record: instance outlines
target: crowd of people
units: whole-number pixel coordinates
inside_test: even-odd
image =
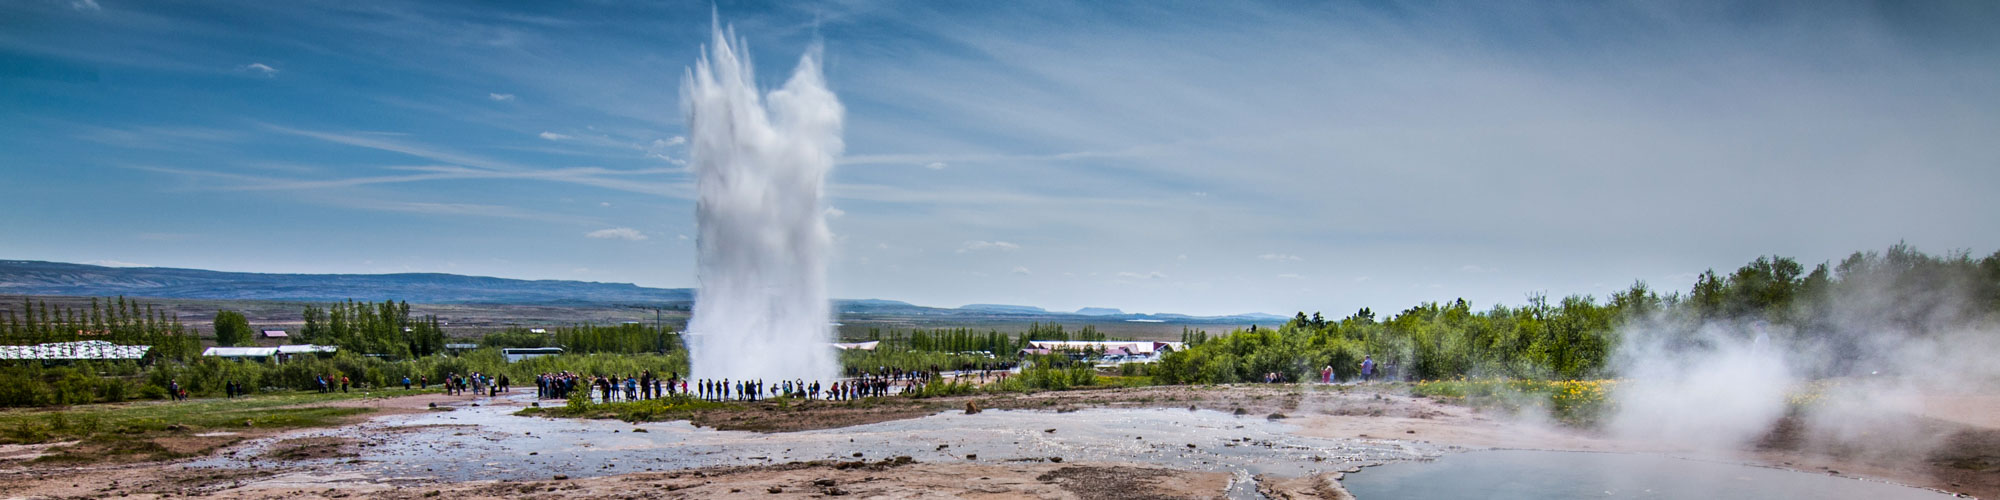
[[[594,402],[628,402],[679,396],[692,397],[707,401],[753,401],[781,397],[843,401],[893,394],[917,388],[940,379],[938,371],[907,370],[885,368],[874,371],[849,370],[849,377],[828,384],[800,379],[782,380],[682,379],[679,374],[657,375],[647,371],[634,375],[616,376],[585,375],[566,371],[540,374],[535,377],[537,399],[568,399],[580,391]],[[468,379],[476,386],[483,379],[476,374]],[[989,374],[980,370],[982,379]]]

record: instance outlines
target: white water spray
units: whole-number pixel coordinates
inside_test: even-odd
[[[688,114],[692,172],[697,176],[698,262],[700,286],[688,330],[692,377],[739,380],[831,380],[839,369],[830,346],[832,312],[826,289],[826,262],[832,241],[822,201],[824,179],[842,151],[843,108],[823,80],[817,47],[803,55],[788,82],[760,99],[750,59],[732,30],[716,26],[711,46],[683,80],[682,106]]]

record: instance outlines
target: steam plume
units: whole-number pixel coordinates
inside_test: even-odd
[[[698,265],[700,288],[688,330],[692,376],[705,378],[827,380],[837,374],[837,365],[829,346],[831,311],[826,289],[826,262],[831,243],[822,200],[824,179],[844,147],[841,137],[844,109],[822,79],[817,48],[802,56],[789,81],[760,100],[750,59],[732,30],[717,24],[708,50],[683,80],[682,104],[688,115],[691,169],[697,177]]]

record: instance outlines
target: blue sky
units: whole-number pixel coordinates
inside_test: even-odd
[[[824,42],[828,80],[847,108],[847,156],[831,177],[832,294],[943,306],[996,303],[1194,313],[1395,310],[1429,299],[1519,304],[1528,292],[1605,294],[1637,280],[1684,291],[1696,273],[1778,253],[1814,263],[1903,241],[1932,252],[2000,250],[2000,24],[1993,2],[1422,2],[852,3],[713,4],[750,46],[765,86],[776,86],[811,43]],[[25,0],[0,3],[0,257],[271,272],[426,272],[694,286],[693,210],[678,85],[710,30],[710,2],[163,2]]]

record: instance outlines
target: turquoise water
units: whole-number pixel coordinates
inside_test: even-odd
[[[1403,462],[1368,468],[1341,481],[1360,500],[1405,499],[1588,499],[1627,498],[1700,500],[1829,499],[1858,499],[1881,500],[1952,498],[1945,494],[1921,489],[1814,473],[1650,455],[1603,453],[1497,450],[1448,455],[1432,462]]]

